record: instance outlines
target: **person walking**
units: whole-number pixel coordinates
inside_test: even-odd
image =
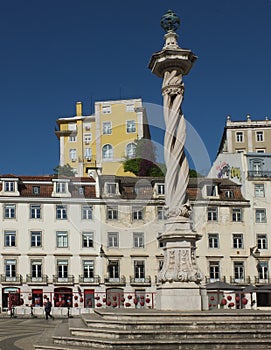
[[[47,299],[46,297],[45,308],[45,316],[46,320],[48,320],[48,316],[54,320],[54,318],[51,314],[52,303],[51,302],[48,297]]]

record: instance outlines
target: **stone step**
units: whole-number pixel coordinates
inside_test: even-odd
[[[215,338],[211,339],[196,339],[174,340],[158,340],[154,339],[142,341],[138,340],[116,340],[113,342],[107,340],[95,338],[88,341],[83,338],[67,337],[69,338],[55,339],[54,345],[62,349],[61,346],[65,349],[76,349],[80,348],[95,349],[134,350],[175,350],[179,349],[184,350],[209,350],[213,349],[226,350],[235,350],[252,349],[263,350],[271,349],[271,338],[265,339],[228,339],[224,340]],[[48,349],[56,349],[54,347]],[[39,350],[43,349],[35,349]]]
[[[223,329],[217,330],[213,329],[211,332],[208,330],[201,330],[197,329],[193,330],[175,329],[174,332],[170,329],[164,329],[158,332],[153,330],[141,330],[143,331],[131,330],[127,331],[123,330],[108,330],[107,328],[93,329],[94,330],[83,328],[70,328],[70,332],[71,336],[88,338],[92,339],[96,337],[102,339],[107,339],[111,340],[120,339],[138,340],[159,339],[181,339],[209,339],[215,337],[215,338],[226,339],[228,338],[245,340],[251,338],[271,338],[271,330],[265,329],[258,329],[257,332],[253,332],[249,329]]]

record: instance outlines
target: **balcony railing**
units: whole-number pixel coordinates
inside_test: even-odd
[[[35,277],[31,275],[26,275],[26,283],[29,284],[47,284],[48,282],[48,277],[47,275],[43,275],[39,277]]]
[[[226,280],[226,276],[224,276],[217,278],[213,278],[206,276],[205,278],[205,282],[208,283],[220,282],[224,282],[225,284]]]
[[[99,285],[100,283],[100,276],[86,277],[85,277],[82,275],[80,275],[79,278],[79,282],[80,284],[93,285]]]
[[[122,277],[116,278],[108,277],[104,278],[104,283],[108,285],[124,285],[126,284],[126,280],[125,276],[120,276]]]
[[[142,285],[146,286],[147,285],[151,285],[151,278],[152,277],[148,276],[142,278],[132,277],[130,275],[130,284],[133,285]]]
[[[22,284],[22,276],[19,274],[14,275],[16,276],[11,276],[1,275],[1,283],[10,284]]]
[[[53,278],[53,283],[55,284],[59,284],[68,285],[66,284],[73,285],[74,283],[74,276],[61,277],[56,275],[54,275]]]
[[[248,171],[248,178],[271,178],[271,171],[264,171],[258,170],[260,171]]]
[[[255,284],[260,284],[264,285],[267,284],[271,284],[271,278],[263,278],[255,277]]]
[[[231,276],[230,279],[230,283],[233,284],[252,284],[253,282],[253,278],[249,276],[248,277],[238,278],[237,278],[233,276]]]

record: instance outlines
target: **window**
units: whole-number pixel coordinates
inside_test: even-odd
[[[119,261],[117,261],[109,260],[108,267],[109,280],[113,281],[115,280],[119,280]]]
[[[116,207],[107,207],[107,219],[110,220],[117,220],[118,218],[118,208]]]
[[[217,221],[217,208],[211,207],[210,206],[207,210],[207,215],[208,221]]]
[[[69,142],[76,142],[77,140],[77,136],[72,134],[69,136]]]
[[[5,204],[4,207],[4,218],[7,219],[15,219],[16,217],[16,208],[15,204]]]
[[[259,159],[257,160],[253,160],[251,164],[253,172],[253,175],[256,176],[262,176],[263,165],[263,161]]]
[[[256,141],[259,142],[263,142],[264,140],[264,135],[263,131],[257,131],[256,134]]]
[[[84,187],[78,187],[78,195],[84,195],[85,191],[84,192]]]
[[[92,157],[92,149],[90,148],[85,148],[84,153],[84,157],[88,160],[90,160]]]
[[[143,220],[143,210],[144,209],[135,207],[133,208],[132,209],[132,219],[135,220]]]
[[[13,181],[5,181],[4,184],[4,191],[7,192],[14,192],[15,190],[15,182]]]
[[[118,184],[116,183],[105,183],[105,190],[106,194],[117,194],[118,192]]]
[[[266,209],[256,209],[255,212],[255,219],[256,223],[266,223]]]
[[[83,263],[83,273],[84,279],[85,281],[89,279],[90,280],[94,278],[94,261],[92,260],[84,260]]]
[[[234,234],[232,235],[233,243],[233,248],[238,249],[242,249],[243,247],[243,234]]]
[[[31,231],[31,247],[41,247],[42,245],[42,232],[40,231]]]
[[[136,145],[133,143],[129,143],[128,145],[127,143],[126,150],[126,156],[130,159],[135,158],[136,154]]]
[[[31,263],[31,276],[32,278],[36,278],[40,279],[42,276],[42,262],[39,260],[32,260]]]
[[[242,221],[242,209],[240,208],[233,208],[232,211],[232,221],[234,222],[238,222]]]
[[[92,134],[90,133],[86,134],[84,134],[84,140],[85,144],[89,144],[92,140]]]
[[[81,208],[82,220],[92,220],[93,216],[93,208],[92,206],[84,205]]]
[[[244,280],[245,273],[244,272],[244,263],[242,262],[234,262],[234,278],[235,282],[243,282]]]
[[[158,220],[165,220],[166,218],[165,208],[163,207],[157,207],[157,214]]]
[[[209,270],[210,280],[212,281],[216,281],[220,279],[220,265],[218,261],[210,261],[209,264]]]
[[[129,133],[135,133],[136,131],[136,125],[135,120],[127,120],[126,125],[126,132]]]
[[[265,149],[264,149],[260,148],[262,149],[256,148],[256,153],[265,153]]]
[[[30,218],[33,219],[40,219],[41,217],[41,205],[31,204],[30,205]]]
[[[86,130],[90,130],[91,128],[91,122],[84,122],[83,125],[85,129]]]
[[[108,248],[118,248],[119,246],[119,236],[118,232],[108,232]]]
[[[244,142],[243,132],[236,132],[236,142],[240,143],[243,142]]]
[[[60,248],[67,248],[68,246],[68,235],[67,231],[57,231],[56,234],[57,247]]]
[[[66,193],[66,183],[64,182],[56,182],[56,193]]]
[[[234,192],[232,190],[228,190],[226,191],[225,192],[225,197],[228,198],[234,198]]]
[[[76,161],[77,155],[76,149],[70,149],[69,152],[69,156],[71,161]]]
[[[111,112],[111,105],[103,105],[102,108],[102,114],[110,114]]]
[[[56,219],[59,219],[64,220],[62,219],[67,219],[67,207],[63,205],[57,205],[56,208]]]
[[[94,244],[93,246],[93,241],[94,233],[92,232],[83,232],[82,235],[82,247],[85,248],[93,248]]]
[[[108,135],[112,134],[112,123],[110,122],[103,122],[103,133],[104,135]]]
[[[261,280],[268,280],[269,275],[268,266],[268,262],[266,261],[259,261],[257,266],[258,270],[258,278]]]
[[[16,260],[14,259],[8,259],[6,260],[5,261],[5,276],[8,278],[16,278]]]
[[[265,197],[264,184],[255,184],[254,187],[255,197],[261,198]]]
[[[133,236],[134,248],[144,248],[144,233],[142,232],[136,232],[132,234],[134,235]]]
[[[135,282],[139,282],[143,280],[144,282],[145,276],[145,262],[141,260],[139,261],[134,261],[134,272]]]
[[[68,261],[66,260],[58,260],[57,263],[57,275],[59,279],[67,279],[68,277]]]
[[[165,195],[165,185],[163,184],[156,183],[158,184],[156,184],[157,188],[157,194],[160,195]]]
[[[134,108],[134,104],[132,104],[128,103],[127,105],[126,103],[126,112],[134,112],[135,111]]]
[[[260,249],[268,249],[268,245],[267,236],[266,234],[258,234],[257,237],[257,248]]]
[[[213,234],[208,234],[209,249],[210,248],[219,248],[219,234],[217,233],[211,233]]]
[[[14,231],[4,231],[4,246],[7,247],[15,247],[16,245],[16,232]]]
[[[33,186],[32,189],[32,193],[35,195],[39,195],[40,193],[40,186]]]
[[[209,197],[217,196],[217,185],[206,185],[206,195]]]
[[[111,145],[107,144],[103,146],[102,151],[102,158],[106,160],[107,159],[113,159],[113,149]]]

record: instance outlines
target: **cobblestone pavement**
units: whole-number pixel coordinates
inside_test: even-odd
[[[34,345],[40,342],[40,340],[45,339],[52,336],[54,330],[56,326],[62,322],[67,322],[67,320],[60,319],[50,320],[46,320],[42,318],[25,319],[21,318],[7,318],[3,319],[0,319],[0,350],[34,350]]]

